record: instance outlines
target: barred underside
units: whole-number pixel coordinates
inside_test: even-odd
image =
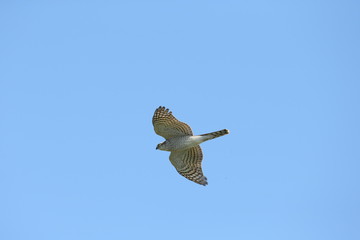
[[[207,185],[207,178],[203,174],[201,164],[203,157],[202,151],[199,145],[185,150],[176,151],[172,151],[170,155],[170,160],[174,167],[175,167],[179,174],[192,181],[201,185]]]
[[[191,128],[185,123],[179,121],[173,116],[171,111],[170,111],[164,107],[160,106],[161,107],[157,108],[154,114],[152,121],[154,128],[155,132],[166,139],[169,139],[175,137],[188,135],[191,136],[193,135]]]

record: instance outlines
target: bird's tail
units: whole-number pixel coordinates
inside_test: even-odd
[[[204,136],[208,138],[207,140],[213,139],[219,137],[230,133],[230,131],[226,129],[222,129],[224,130],[217,131],[210,133],[200,135],[200,136]]]

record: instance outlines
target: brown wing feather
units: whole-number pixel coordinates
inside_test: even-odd
[[[181,175],[190,180],[201,185],[207,185],[207,178],[203,174],[201,164],[203,157],[202,151],[199,145],[189,149],[178,151],[172,151],[170,155],[170,160],[172,164]]]
[[[173,137],[188,135],[193,135],[191,128],[185,123],[179,121],[173,116],[171,111],[170,111],[164,107],[160,106],[160,107],[156,109],[152,120],[155,132],[166,139],[169,139]]]

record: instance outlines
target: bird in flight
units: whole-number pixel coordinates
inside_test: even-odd
[[[167,140],[157,145],[156,149],[166,151],[170,151],[170,161],[174,167],[175,167],[179,174],[194,182],[204,186],[208,184],[207,179],[203,174],[201,164],[203,157],[202,151],[199,145],[203,142],[228,134],[229,134],[229,130],[225,129],[201,135],[194,135],[189,125],[177,120],[167,108],[160,106],[155,111],[152,120],[155,132]]]

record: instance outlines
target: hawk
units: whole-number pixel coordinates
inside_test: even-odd
[[[167,108],[160,106],[155,111],[152,120],[155,132],[167,140],[157,145],[156,149],[171,152],[169,158],[171,163],[175,167],[179,174],[192,181],[201,185],[207,185],[207,179],[203,174],[201,164],[203,157],[202,151],[199,144],[208,140],[216,138],[224,135],[229,134],[229,130],[225,129],[210,133],[194,136],[190,127],[185,123],[178,121]]]

